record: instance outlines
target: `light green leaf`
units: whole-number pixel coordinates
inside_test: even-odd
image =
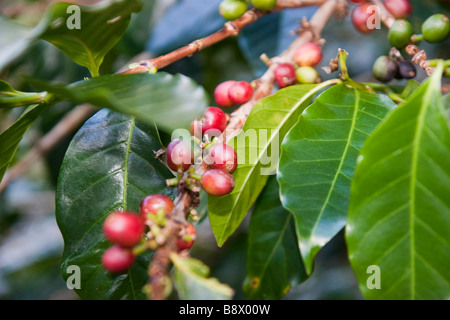
[[[314,258],[318,251],[335,235],[343,228],[346,222],[350,191],[350,185],[359,151],[367,137],[384,117],[389,110],[395,107],[394,102],[384,95],[371,93],[367,91],[348,88],[345,84],[340,84],[329,89],[321,94],[314,103],[303,112],[298,123],[290,130],[283,141],[282,150],[278,171],[278,178],[281,188],[281,198],[283,206],[293,213],[299,240],[300,249],[308,274],[312,272]]]
[[[181,299],[186,300],[230,300],[234,294],[234,291],[228,286],[219,282],[216,278],[209,278],[209,268],[200,261],[193,258],[184,258],[175,253],[171,253],[170,258],[174,265],[174,273],[173,277],[175,286]]]
[[[404,103],[394,110],[369,138],[362,148],[351,189],[351,199],[346,236],[350,261],[359,282],[362,294],[368,299],[450,299],[450,132],[440,90],[441,84],[442,64],[439,64],[431,78]],[[373,264],[380,268],[381,276],[380,289],[370,289],[367,285],[368,274],[366,269]]]
[[[209,218],[218,245],[222,246],[225,241],[238,227],[255,201],[265,185],[269,175],[274,173],[279,160],[280,144],[286,133],[298,120],[299,115],[308,105],[314,95],[321,89],[335,82],[330,82],[319,85],[301,85],[293,86],[280,90],[275,94],[259,101],[253,108],[240,134],[228,143],[234,147],[237,153],[238,161],[238,166],[233,175],[236,184],[234,189],[230,194],[220,197],[210,196],[208,200]]]
[[[20,142],[28,129],[37,118],[49,108],[50,104],[41,104],[39,105],[33,105],[28,107],[17,121],[7,129],[0,134],[0,181],[1,181],[7,169],[11,163],[13,159],[18,147]]]

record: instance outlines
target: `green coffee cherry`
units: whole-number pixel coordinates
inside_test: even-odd
[[[304,84],[311,84],[316,83],[319,81],[320,77],[318,72],[312,67],[308,66],[304,66],[296,69],[296,77],[299,83]]]
[[[388,39],[390,43],[393,47],[399,48],[403,48],[409,43],[410,39],[413,34],[413,29],[410,23],[407,20],[401,19],[395,21],[391,27],[388,33]]]
[[[387,56],[380,56],[375,62],[373,66],[373,74],[376,79],[383,82],[387,82],[393,79],[396,75],[398,71],[398,64]]]
[[[247,10],[248,9],[247,4],[245,1],[235,0],[225,0],[220,3],[219,8],[219,12],[225,19],[230,20],[235,20],[241,17]]]
[[[442,14],[435,14],[426,19],[422,26],[422,33],[424,38],[427,42],[434,43],[442,42],[448,36],[450,29],[450,25],[449,18]]]
[[[262,11],[267,11],[272,9],[276,4],[276,0],[251,0],[251,2],[255,8],[256,8]]]

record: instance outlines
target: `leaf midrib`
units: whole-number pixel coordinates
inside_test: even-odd
[[[349,132],[349,137],[345,146],[338,168],[334,177],[326,198],[320,211],[310,235],[310,240],[316,232],[319,223],[327,205],[328,205],[332,193],[333,193],[336,182],[346,158],[356,126],[356,120],[358,113],[360,105],[360,94],[358,90],[354,89],[356,99],[355,102],[355,107],[352,118],[352,123]]]

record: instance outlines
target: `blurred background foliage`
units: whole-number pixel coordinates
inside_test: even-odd
[[[59,168],[71,137],[67,137],[42,159],[34,163],[21,178],[14,180],[0,196],[0,299],[77,299],[76,295],[68,289],[60,274],[59,262],[63,247],[63,241],[55,221],[54,208],[55,189]],[[210,96],[218,83],[228,79],[251,80],[261,75],[265,67],[258,57],[264,52],[270,57],[281,53],[295,37],[294,32],[303,16],[310,18],[316,7],[292,9],[269,15],[244,29],[239,37],[228,39],[191,57],[172,64],[165,71],[185,74],[204,86]],[[144,5],[141,12],[133,16],[125,36],[107,55],[101,68],[101,74],[115,73],[137,55],[152,56],[163,54],[220,29],[225,21],[218,13],[219,0],[143,0]],[[320,252],[317,258],[313,275],[301,285],[291,290],[284,299],[362,299],[354,276],[347,259],[345,244],[342,231]],[[323,65],[336,56],[338,48],[345,48],[349,53],[348,65],[351,77],[359,81],[374,81],[371,72],[373,62],[379,55],[387,54],[390,49],[385,28],[365,36],[355,31],[348,16],[342,20],[334,18],[328,23],[322,35],[325,40]],[[26,75],[54,81],[69,83],[89,76],[87,69],[78,66],[52,45],[42,41],[35,43],[0,72],[0,78],[9,82],[18,90],[32,91],[21,76]],[[244,299],[241,287],[245,276],[246,237],[248,217],[234,235],[221,249],[217,246],[206,218],[198,227],[198,238],[191,252],[193,256],[202,260],[212,269],[212,275],[235,289],[237,299]],[[36,25],[52,1],[46,0],[0,0],[0,14],[30,27]],[[50,109],[35,123],[22,142],[16,155],[16,160],[24,156],[37,140],[52,128],[74,105],[68,102],[63,102]],[[449,15],[449,1],[411,0],[415,11],[409,19],[418,33],[421,24],[429,15],[440,12]],[[421,44],[430,58],[450,58],[449,43],[448,39],[439,45]],[[0,131],[4,130],[13,123],[23,109],[18,108],[10,110],[0,110]],[[336,74],[328,75],[319,70],[323,79],[334,78]],[[424,72],[419,71],[416,79],[421,82],[425,77]],[[91,5],[101,1],[77,1],[84,5]],[[5,36],[9,30],[0,30],[0,37]],[[396,80],[399,85],[406,80]]]

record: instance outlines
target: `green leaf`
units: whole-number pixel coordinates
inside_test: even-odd
[[[340,84],[329,89],[321,94],[314,103],[303,112],[298,123],[290,130],[283,141],[278,173],[278,179],[281,189],[281,197],[283,206],[293,213],[299,240],[300,249],[308,274],[312,272],[314,258],[318,251],[335,235],[343,228],[346,222],[350,191],[350,184],[352,179],[358,153],[365,140],[390,109],[394,108],[395,104],[387,96],[380,94],[372,94],[367,91],[348,88],[345,84]]]
[[[71,27],[79,15],[70,8],[73,4],[60,2],[52,5],[48,8],[44,16],[37,26],[33,28],[22,26],[9,19],[0,16],[0,29],[2,33],[0,40],[0,70],[6,65],[26,50],[36,40],[43,39],[53,44],[66,54],[73,61],[88,68],[93,76],[98,76],[98,71],[104,57],[109,51],[120,40],[128,25],[132,13],[140,10],[141,2],[137,0],[108,0],[94,6],[77,6],[80,10],[80,22],[79,29]]]
[[[39,105],[33,105],[28,107],[17,121],[7,129],[0,134],[0,181],[1,181],[7,169],[11,163],[13,159],[18,147],[20,142],[28,129],[37,118],[49,108],[50,104],[41,104]]]
[[[45,90],[63,99],[71,100],[77,103],[83,103],[87,102],[101,108],[106,107],[133,116],[149,125],[154,125],[155,121],[160,129],[170,132],[178,128],[188,128],[193,119],[202,114],[207,105],[207,99],[205,91],[191,79],[182,75],[173,75],[163,72],[152,74],[107,75],[87,80],[80,81],[68,86],[58,85],[53,85],[36,80],[28,81],[41,90]]]
[[[110,274],[101,266],[101,255],[111,245],[104,237],[102,229],[104,219],[113,211],[118,210],[138,212],[140,201],[148,194],[161,193],[171,196],[174,191],[166,187],[165,179],[172,176],[170,172],[155,156],[154,152],[160,149],[154,126],[148,126],[129,116],[103,109],[88,120],[72,140],[65,157],[59,175],[56,198],[56,218],[65,242],[61,268],[65,280],[71,275],[66,269],[71,265],[78,265],[81,270],[81,289],[76,290],[80,297],[86,299],[145,299],[145,295],[141,290],[147,279],[148,255],[139,257],[129,273],[118,275]]]
[[[193,258],[183,258],[177,254],[172,253],[170,257],[174,265],[174,274],[173,276],[175,285],[180,298],[184,300],[230,300],[234,294],[233,290],[228,286],[219,282],[216,278],[208,278],[210,273],[209,268],[200,261]]]
[[[208,200],[209,218],[218,245],[222,246],[227,239],[238,227],[255,201],[265,185],[269,175],[274,173],[278,162],[278,157],[280,150],[280,143],[290,128],[296,123],[301,112],[307,107],[315,93],[331,83],[330,82],[319,85],[301,85],[293,86],[280,90],[275,94],[259,101],[253,108],[240,134],[228,143],[233,146],[237,153],[238,161],[238,168],[233,174],[235,182],[235,188],[230,194],[220,197],[210,196]]]
[[[408,98],[420,88],[420,83],[415,80],[411,79],[410,78],[401,93],[401,98],[406,99]]]
[[[450,299],[450,133],[440,91],[441,83],[442,63],[436,69],[432,77],[404,103],[392,112],[367,140],[361,151],[352,186],[351,199],[346,236],[350,261],[359,282],[361,292],[368,299]],[[372,265],[379,266],[381,274],[381,288],[370,290],[366,284],[369,276],[366,269]]]
[[[98,70],[105,56],[117,43],[121,38],[127,27],[132,13],[137,12],[141,9],[141,2],[137,0],[109,0],[92,7],[84,6],[74,6],[80,8],[79,16],[80,20],[79,30],[72,26],[78,16],[76,11],[71,11],[69,7],[73,5],[69,3],[57,3],[52,5],[46,13],[44,19],[48,21],[47,29],[39,37],[53,44],[66,54],[70,59],[79,64],[88,68],[93,76],[98,76]]]
[[[293,216],[282,207],[279,197],[279,186],[275,176],[271,176],[257,201],[253,210],[249,229],[247,255],[247,274],[244,284],[244,291],[248,299],[281,299],[293,287],[304,281],[307,277],[299,251]]]

